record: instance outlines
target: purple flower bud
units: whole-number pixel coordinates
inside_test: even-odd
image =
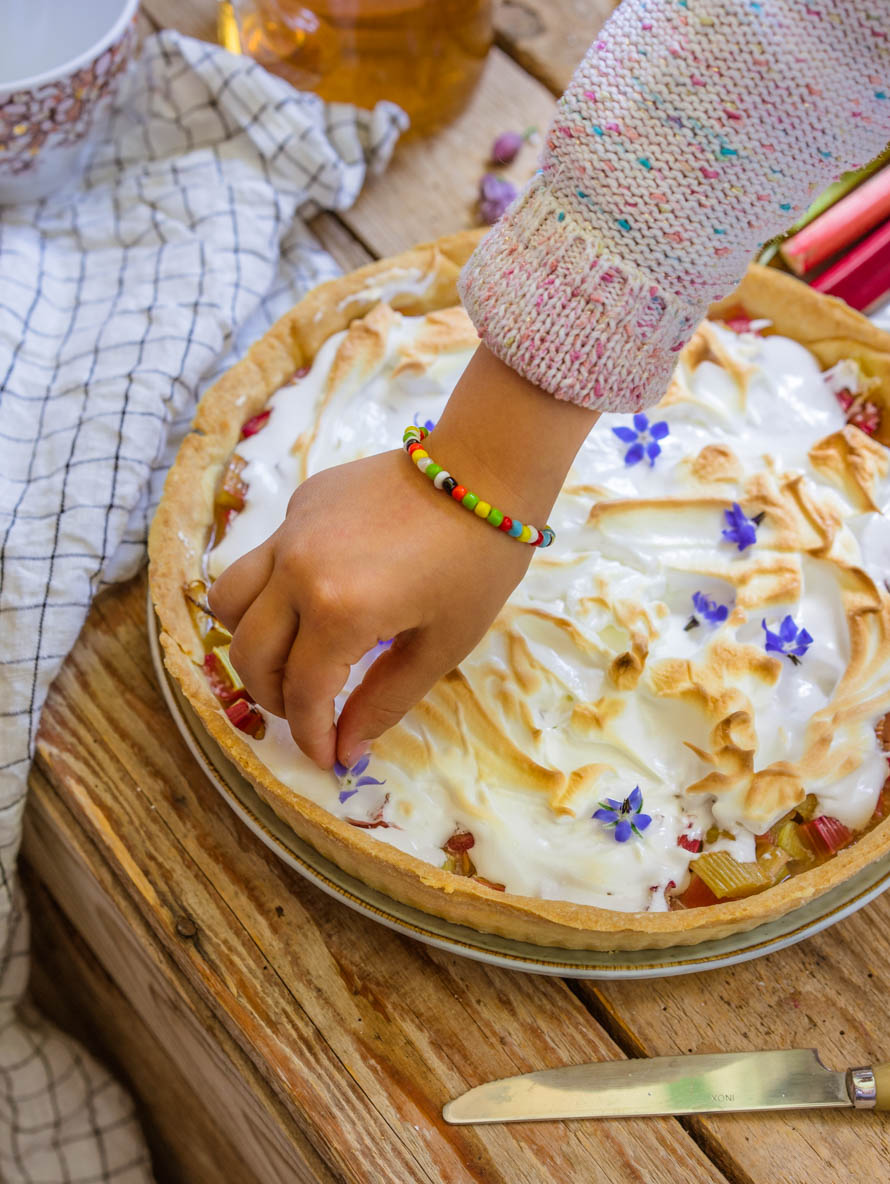
[[[481,178],[479,190],[479,205],[481,216],[486,224],[493,225],[503,213],[516,196],[517,190],[512,183],[491,173],[487,173]]]
[[[524,142],[523,135],[514,131],[508,131],[500,134],[494,141],[491,150],[490,157],[493,162],[499,164],[509,164],[516,158]]]

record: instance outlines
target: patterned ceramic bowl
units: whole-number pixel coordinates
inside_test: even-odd
[[[113,91],[132,55],[136,39],[134,16],[139,0],[28,0],[0,0],[0,204],[37,200],[78,178],[108,115]]]

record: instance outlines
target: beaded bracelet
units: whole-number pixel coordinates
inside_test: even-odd
[[[403,435],[403,445],[419,470],[432,480],[435,487],[448,493],[455,500],[479,517],[511,537],[533,546],[546,547],[552,545],[556,534],[548,524],[541,530],[505,515],[498,509],[468,490],[433,460],[421,445],[428,433],[426,428],[409,425]]]

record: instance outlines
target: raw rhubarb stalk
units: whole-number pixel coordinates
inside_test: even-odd
[[[867,309],[890,291],[890,220],[888,220],[811,283],[813,289],[842,299],[859,312]]]
[[[782,244],[780,250],[784,259],[797,275],[802,275],[835,253],[853,243],[890,215],[890,168],[884,168],[844,197],[808,225]]]

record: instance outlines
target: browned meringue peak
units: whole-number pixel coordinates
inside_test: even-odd
[[[738,483],[744,474],[741,463],[729,446],[721,442],[704,446],[695,457],[683,459],[678,468],[687,470],[692,480],[699,484],[709,484]]]
[[[398,354],[400,360],[392,372],[393,379],[406,372],[424,373],[432,360],[439,355],[465,348],[470,349],[478,345],[479,338],[473,325],[462,305],[427,314],[420,331],[409,341],[399,347]]]
[[[351,323],[337,349],[326,380],[320,412],[326,407],[333,393],[351,389],[367,378],[382,365],[386,357],[388,337],[399,317],[388,304],[382,303],[377,305],[364,317]]]
[[[423,727],[434,736],[437,765],[449,765],[452,779],[458,773],[484,784],[510,786],[514,789],[548,796],[562,793],[569,778],[565,772],[539,764],[511,738],[490,714],[490,704],[483,702],[461,669],[456,669],[441,679],[413,711]],[[386,753],[388,760],[399,763],[409,777],[412,766],[400,764],[416,747],[407,728],[398,725],[386,735]]]
[[[745,409],[748,379],[756,373],[756,366],[739,361],[726,347],[712,324],[705,320],[699,326],[680,355],[679,361],[667,391],[658,405],[663,409],[680,402],[696,404],[700,402],[687,379],[702,363],[711,363],[726,371],[733,380],[738,394],[738,409]]]
[[[718,799],[732,795],[736,802],[735,808],[753,823],[760,823],[766,828],[778,817],[800,803],[807,793],[796,765],[786,761],[777,761],[755,772],[754,766],[758,742],[750,711],[738,710],[720,721],[713,729],[710,752],[687,743],[688,747],[713,769],[700,780],[686,787],[685,792],[690,795],[709,794]]]
[[[862,511],[876,511],[880,509],[875,499],[880,479],[886,477],[890,460],[887,449],[856,427],[850,424],[822,440],[809,451],[809,459],[814,468],[841,490],[854,507]]]
[[[771,605],[792,603],[798,599],[801,589],[801,571],[799,558],[794,554],[752,553],[748,557],[734,559],[708,555],[696,555],[692,558],[675,560],[672,564],[674,569],[707,578],[719,580],[735,588],[735,611],[744,610],[745,617],[750,610],[763,609]]]

